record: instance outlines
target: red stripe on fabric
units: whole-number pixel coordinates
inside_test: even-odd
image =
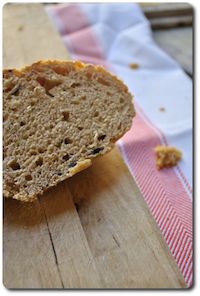
[[[80,54],[84,56],[98,58],[102,56],[102,53],[99,47],[96,47],[96,43],[92,35],[91,36],[91,32],[90,28],[87,28],[85,29],[70,35],[68,38],[70,42],[70,43],[73,47],[72,49],[74,54]]]
[[[160,198],[157,202],[152,210],[154,210],[155,215],[157,220],[160,221],[160,219],[162,216],[164,211],[165,211],[168,204],[168,201],[165,197],[164,190],[162,194],[159,194],[159,192],[157,192],[157,196],[160,196]]]
[[[186,281],[192,284],[193,280],[193,273],[192,264],[193,263],[189,264],[189,266],[188,270],[186,274]],[[191,262],[194,260],[192,259],[191,258],[192,261]]]
[[[74,4],[72,5],[58,7],[54,12],[54,17],[59,18],[59,24],[62,24],[59,29],[60,29],[60,33],[65,41],[66,45],[76,59],[78,59],[88,63],[101,64],[106,64],[103,56],[103,52],[95,37],[91,30],[90,25],[85,15],[79,10],[77,5]]]
[[[177,230],[178,234],[176,235],[176,239],[174,239],[172,244],[171,245],[171,250],[172,252],[176,257],[177,253],[176,255],[177,248],[177,246],[179,251],[180,247],[180,244],[183,244],[183,240],[181,240],[182,235],[184,231],[183,225],[181,224],[180,220],[178,220],[177,227],[176,225],[178,232]],[[182,251],[183,253],[183,249],[182,247]]]
[[[184,265],[182,266],[181,267],[182,274],[185,274],[186,279],[190,271],[191,268],[192,270],[192,262],[193,260],[191,255],[189,259],[187,262],[186,264],[185,262],[185,268]]]
[[[167,242],[167,234],[170,228],[171,224],[172,222],[173,224],[174,215],[173,217],[173,212],[174,212],[171,206],[169,204],[169,209],[167,214],[165,218],[166,219],[163,219],[160,223],[160,228],[161,228]]]
[[[181,170],[181,169],[177,164],[176,169],[179,173],[181,177],[183,182],[190,193],[192,194],[192,189],[189,183]],[[163,144],[167,146],[168,144],[167,140],[165,136],[158,127],[154,127],[155,130],[156,128],[156,131],[159,135],[160,138],[163,143]],[[145,118],[145,121],[153,128],[152,122],[149,120],[147,116],[143,113],[142,109],[138,106],[138,108],[142,114],[143,118]]]
[[[47,8],[47,11],[50,11],[51,15],[51,17],[55,18],[59,21],[60,25],[58,29],[61,35],[69,34],[80,31],[89,25],[85,16],[78,8],[76,4],[71,4],[69,5],[55,5],[57,6]]]
[[[153,189],[152,191],[152,195],[155,197],[150,205],[149,201],[150,199],[149,197],[147,204],[148,202],[148,205],[150,208],[154,216],[157,218],[157,211],[159,210],[158,207],[159,205],[159,209],[161,205],[161,201],[158,201],[157,195],[158,196],[163,196],[160,193],[160,191],[159,193],[156,187],[153,192]],[[150,189],[152,188],[150,187],[149,187]],[[145,195],[145,190],[144,193]],[[163,192],[162,193],[163,195]]]
[[[175,250],[175,259],[185,278],[187,285],[192,286],[192,206],[191,201],[182,183],[183,182],[191,193],[190,186],[183,174],[180,168],[177,168],[180,176],[181,182],[174,169],[165,169],[161,171],[157,171],[155,164],[155,159],[154,150],[155,146],[165,143],[167,146],[167,141],[165,137],[157,127],[156,129],[136,104],[137,111],[139,111],[134,119],[134,123],[130,131],[122,138],[120,148],[123,156],[124,156],[129,168],[137,183],[157,223],[161,229],[164,237],[173,254]],[[66,7],[54,10],[53,16],[60,27],[60,32],[65,40],[65,44],[70,47],[71,52],[73,56],[89,63],[99,63],[108,66],[103,54],[102,48],[90,26],[88,19],[81,10],[79,6],[74,4]],[[182,242],[178,242],[181,235],[183,236]]]
[[[174,218],[176,222],[176,224],[175,222],[172,226],[170,235],[168,236],[169,244],[170,249],[173,254],[173,247],[177,240],[179,233],[180,226],[181,224],[180,220],[177,216],[176,213]]]
[[[173,229],[172,236],[165,240],[170,244],[171,239],[173,238],[173,247],[178,247],[179,253],[183,252],[185,260],[180,263],[179,258],[174,252],[174,248],[170,248],[181,270],[183,270],[183,274],[186,280],[189,280],[186,277],[188,270],[191,266],[189,265],[185,270],[183,267],[187,261],[187,252],[184,251],[184,246],[176,242],[179,237],[180,226],[178,226],[179,222],[183,229],[189,229],[190,233],[192,233],[192,204],[181,182],[173,169],[166,169],[159,173],[155,167],[155,157],[152,153],[153,149],[156,145],[161,144],[158,137],[157,138],[153,130],[147,124],[145,127],[145,123],[139,115],[137,115],[134,121],[134,125],[135,133],[132,128],[123,138],[123,148],[126,152],[126,158],[138,185],[143,188],[142,192],[145,199],[150,207],[158,225],[163,229],[160,219],[161,215],[166,216],[166,212],[162,209],[166,206],[166,202],[162,198],[166,198],[170,203],[180,220],[177,223]],[[148,201],[151,197],[152,191],[147,189],[143,184],[148,178],[157,184],[157,193],[156,195],[157,203],[149,205]],[[138,162],[145,154],[147,167],[143,162]],[[169,186],[176,189],[176,191],[168,190]],[[161,193],[160,187],[164,189],[165,194]],[[152,173],[150,177],[146,168]],[[189,287],[192,283],[187,281]],[[184,217],[187,212],[187,219]],[[146,145],[140,145],[145,142]],[[137,153],[141,154],[136,157]],[[154,185],[152,183],[149,188]],[[133,156],[129,157],[130,153]],[[163,210],[163,213],[159,212]],[[174,221],[170,222],[174,224]],[[163,234],[165,238],[164,231]]]
[[[186,274],[186,280],[189,284],[190,282],[192,286],[193,280],[193,271],[192,267],[189,267],[188,272]]]
[[[185,252],[189,255],[185,257],[187,258],[185,259],[183,255],[181,256],[180,257],[180,262],[182,266],[182,262],[186,262],[190,260],[191,260],[192,256],[192,246],[191,241],[187,236],[187,239],[185,241],[185,245],[184,252]]]
[[[177,169],[185,184],[190,193],[192,194],[192,189],[190,185],[184,175],[179,166],[177,164],[177,168],[175,169]]]
[[[163,234],[165,233],[166,225],[167,227],[168,218],[168,214],[170,210],[171,207],[169,203],[167,203],[167,206],[165,210],[165,214],[164,212],[163,214],[160,218],[159,222],[160,226],[161,231],[162,229]]]

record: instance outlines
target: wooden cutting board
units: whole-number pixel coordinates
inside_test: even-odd
[[[31,204],[26,204],[13,200],[4,200],[4,247],[3,251],[4,263],[4,285],[8,288],[181,288],[185,287],[185,283],[144,201],[117,148],[115,148],[112,152],[94,161],[92,167],[67,180],[49,191],[36,202]],[[66,50],[59,36],[53,28],[41,4],[24,4],[12,5],[4,5],[3,12],[3,32],[4,36],[3,61],[5,67],[19,67],[39,59],[67,58]]]

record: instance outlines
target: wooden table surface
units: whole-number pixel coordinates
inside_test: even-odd
[[[93,166],[50,190],[34,204],[25,204],[12,200],[6,200],[4,210],[4,272],[4,285],[8,288],[182,288],[186,287],[184,280],[178,269],[136,184],[123,161],[116,147],[112,152],[96,160]],[[18,67],[31,62],[36,59],[47,58],[67,58],[67,54],[59,36],[52,27],[45,12],[40,4],[23,4],[14,6],[10,5],[4,6],[3,12],[4,56],[4,67]]]
[[[155,4],[148,3],[144,4],[144,2],[141,6],[152,27],[153,36],[156,43],[167,53],[174,59],[175,59],[187,74],[191,77],[193,76],[193,26],[192,28],[193,20],[193,8],[190,4],[186,3],[153,3]]]

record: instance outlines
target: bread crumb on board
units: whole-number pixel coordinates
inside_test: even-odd
[[[163,107],[161,107],[160,106],[159,111],[164,112],[167,110]]]
[[[138,69],[139,67],[140,66],[136,63],[130,63],[129,66],[131,69]]]
[[[182,155],[181,151],[174,147],[167,146],[163,146],[157,145],[154,150],[156,154],[156,165],[158,170],[162,169],[163,168],[176,166],[179,161],[181,160],[182,156]]]

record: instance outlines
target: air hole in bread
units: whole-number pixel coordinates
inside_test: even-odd
[[[9,164],[9,165],[12,169],[13,170],[19,170],[21,168],[18,162],[14,159],[15,160],[12,160]]]
[[[30,100],[30,105],[33,106],[36,104],[36,100],[32,100],[31,102]]]
[[[68,121],[69,117],[69,111],[68,111],[64,110],[66,111],[62,111],[63,119],[63,121]]]
[[[8,118],[8,116],[9,118],[8,113],[4,113],[3,116],[3,121],[5,122]]]
[[[41,153],[45,152],[46,150],[46,149],[42,147],[38,147],[38,152]]]
[[[86,96],[82,96],[80,99],[82,100],[86,100]]]
[[[37,155],[37,151],[36,150],[32,150],[28,153],[30,153],[30,155]]]
[[[72,140],[68,138],[66,138],[65,137],[64,142],[66,145],[72,143]]]
[[[36,160],[36,163],[35,161],[36,166],[41,166],[43,163],[43,159],[44,158],[40,157]]]
[[[29,133],[29,137],[31,137],[35,134],[34,133],[33,131]]]
[[[70,87],[75,88],[81,86],[81,84],[79,83],[74,83],[76,82],[72,83]]]
[[[97,111],[95,111],[94,116],[95,117],[99,116],[99,112]]]
[[[105,148],[101,147],[96,147],[98,148],[94,148],[90,153],[90,154],[94,155],[99,153],[100,152]]]
[[[19,94],[20,85],[18,84],[16,85],[15,85],[13,89],[10,91],[10,95],[18,96]]]
[[[103,141],[105,139],[106,135],[100,135],[99,137],[98,135],[98,140],[101,141]]]
[[[70,168],[75,167],[77,164],[77,162],[72,162],[67,166]]]
[[[79,101],[75,100],[70,102],[75,105],[79,105],[80,104]]]
[[[84,129],[83,128],[82,126],[78,126],[78,128],[80,131]]]
[[[62,142],[60,141],[55,144],[57,148],[61,148]]]
[[[67,161],[68,159],[69,161],[69,155],[67,154],[63,156],[63,160]]]
[[[46,91],[46,94],[53,98],[54,98],[54,95],[52,94],[48,91]]]
[[[20,126],[24,126],[25,124],[24,120],[23,122],[22,120],[20,123]]]
[[[27,181],[31,181],[32,179],[32,178],[31,174],[27,174],[29,175],[25,175],[25,180]]]
[[[119,129],[117,130],[121,130],[122,126],[121,121],[120,123],[117,128]]]
[[[27,135],[29,134],[24,134],[23,136],[22,134],[22,139],[25,140],[27,140],[29,136]]]
[[[120,99],[120,103],[124,103],[124,99],[121,97]]]

